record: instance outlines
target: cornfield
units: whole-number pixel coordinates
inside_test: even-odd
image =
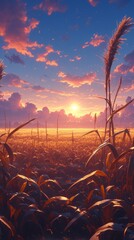
[[[0,239],[5,240],[52,240],[56,239],[67,240],[75,239],[78,240],[103,240],[107,239],[112,240],[130,240],[134,239],[134,135],[133,131],[129,129],[125,129],[115,132],[114,121],[114,116],[130,104],[134,99],[119,109],[115,109],[115,105],[116,99],[121,87],[121,78],[115,95],[112,101],[110,72],[112,64],[122,41],[122,36],[127,33],[132,25],[132,19],[124,17],[110,41],[105,56],[105,71],[106,75],[105,84],[106,119],[104,133],[96,128],[96,114],[95,116],[94,129],[78,136],[72,132],[69,137],[64,139],[60,136],[57,117],[57,123],[56,136],[51,139],[47,127],[47,122],[44,136],[40,135],[39,126],[37,126],[37,135],[29,134],[17,134],[26,126],[37,119],[32,119],[20,125],[16,128],[0,135]],[[4,74],[4,65],[0,62],[0,81]]]

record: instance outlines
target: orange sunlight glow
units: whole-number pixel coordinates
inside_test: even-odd
[[[78,112],[79,108],[78,104],[77,103],[73,103],[70,107],[71,112],[74,113]]]

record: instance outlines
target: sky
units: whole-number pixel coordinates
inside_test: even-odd
[[[108,42],[120,22],[124,16],[133,18],[134,0],[33,0],[5,0],[0,2],[0,58],[5,65],[5,69],[6,75],[1,82],[0,97],[1,105],[12,102],[9,107],[24,109],[31,106],[36,111],[42,111],[44,107],[48,108],[50,112],[64,110],[66,114],[72,113],[75,117],[81,117],[87,114],[94,115],[104,111],[105,103],[103,99],[98,99],[97,96],[104,96],[104,81],[105,77],[104,70],[104,54],[107,48]],[[112,93],[114,96],[121,75],[123,79],[122,88],[117,100],[118,105],[124,104],[128,96],[134,98],[134,28],[126,35],[122,45],[112,67],[111,77],[112,83]]]

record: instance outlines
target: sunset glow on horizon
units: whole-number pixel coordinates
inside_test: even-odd
[[[80,109],[79,108],[78,104],[76,103],[74,103],[70,106],[70,110],[74,115],[77,114]]]

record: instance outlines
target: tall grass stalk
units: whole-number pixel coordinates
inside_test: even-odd
[[[72,139],[71,137],[72,143],[72,152],[74,148],[74,134],[72,130]]]
[[[124,39],[121,37],[125,34],[128,33],[129,29],[133,26],[132,19],[129,17],[124,17],[117,27],[117,29],[111,38],[108,45],[107,50],[104,55],[105,69],[105,89],[106,107],[106,115],[105,130],[105,134],[104,138],[106,139],[107,130],[108,130],[109,136],[110,139],[113,134],[114,137],[114,123],[113,119],[114,115],[113,116],[115,102],[119,92],[121,85],[122,80],[121,79],[113,102],[112,103],[111,93],[111,75],[110,77],[111,72],[111,68],[116,55],[117,54],[121,44],[122,43]],[[113,140],[113,144],[115,144],[115,140],[113,136],[112,142]],[[112,116],[108,122],[107,120],[109,116]]]
[[[97,116],[97,114],[95,112],[94,119],[94,129],[96,129]]]
[[[6,133],[7,127],[7,120],[6,111],[4,109],[4,121],[5,131]]]
[[[5,69],[5,67],[2,61],[0,61],[0,79],[1,81],[4,75],[5,77],[4,67]]]
[[[46,145],[48,142],[48,134],[47,123],[47,119],[45,122],[45,128],[46,136],[45,134],[46,140]]]
[[[57,119],[56,132],[57,133],[56,138],[56,146],[58,144],[59,134],[59,115],[58,113]]]
[[[39,130],[39,122],[37,120],[37,134],[38,142],[39,144],[39,139],[40,135]]]

